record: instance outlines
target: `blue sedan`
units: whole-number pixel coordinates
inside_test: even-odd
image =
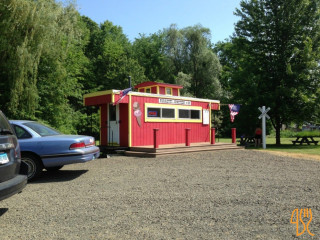
[[[50,171],[55,171],[61,169],[64,165],[78,163],[83,163],[98,158],[100,154],[100,149],[95,144],[95,139],[89,136],[75,135],[64,135],[53,129],[37,122],[24,120],[12,120],[10,121],[17,135],[21,150],[21,158],[28,166],[28,179],[31,180],[37,178],[41,173],[43,169]]]

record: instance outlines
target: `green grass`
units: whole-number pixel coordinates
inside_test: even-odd
[[[293,138],[281,138],[281,145],[279,146],[275,144],[277,139],[273,138],[267,138],[266,143],[266,150],[272,151],[276,151],[292,153],[299,154],[309,154],[316,155],[320,156],[320,145],[313,145],[315,144],[309,145],[305,144],[301,145],[293,145],[291,140],[295,140],[294,136]],[[257,148],[251,147],[247,149],[257,149]],[[315,139],[316,141],[320,140],[320,139]],[[263,148],[258,148],[260,149],[262,149]]]

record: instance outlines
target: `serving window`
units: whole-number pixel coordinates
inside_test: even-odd
[[[201,110],[197,110],[183,109],[178,109],[179,113],[179,118],[182,119],[201,119]]]
[[[202,122],[202,107],[192,106],[169,105],[165,104],[160,104],[146,103],[145,106],[145,122]]]
[[[175,109],[171,108],[165,108],[161,107],[157,108],[151,107],[147,107],[147,118],[160,118],[158,119],[167,118],[175,118]]]

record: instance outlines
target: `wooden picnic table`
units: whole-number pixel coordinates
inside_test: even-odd
[[[297,145],[295,144],[298,143],[301,145],[304,143],[308,143],[306,144],[310,145],[310,143],[315,143],[313,144],[317,145],[319,141],[315,141],[313,137],[309,136],[311,137],[297,137],[296,140],[294,140],[292,141],[293,145]]]
[[[239,144],[243,146],[246,145],[255,144],[255,137],[253,136],[249,136],[251,137],[242,137],[239,142],[241,143]]]

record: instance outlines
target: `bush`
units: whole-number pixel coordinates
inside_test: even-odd
[[[314,130],[316,131],[303,131],[295,134],[295,137],[320,137],[320,131],[318,130]]]
[[[297,132],[292,130],[281,130],[281,137],[284,138],[296,137],[297,136]],[[273,128],[270,132],[270,135],[268,136],[272,137],[276,137],[276,133],[274,129]]]

